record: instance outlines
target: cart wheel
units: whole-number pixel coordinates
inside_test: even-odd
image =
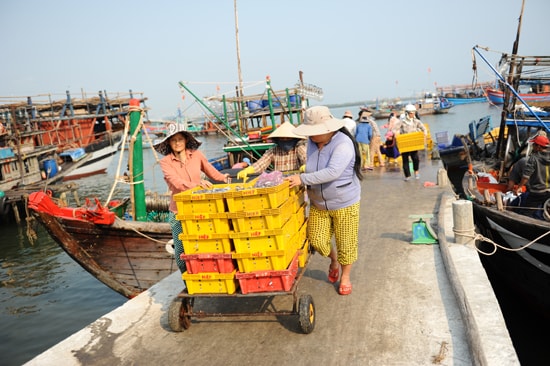
[[[176,332],[180,332],[184,330],[189,328],[191,324],[191,317],[186,314],[190,313],[190,308],[191,306],[188,298],[181,299],[177,297],[173,299],[173,300],[169,307],[168,318],[169,325],[172,331]]]
[[[302,331],[306,334],[310,333],[314,330],[315,324],[315,308],[313,300],[311,295],[302,295],[299,300],[299,320]]]

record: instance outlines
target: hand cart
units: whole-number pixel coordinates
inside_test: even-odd
[[[312,254],[308,248],[307,258],[303,267],[299,268],[292,286],[289,291],[241,293],[237,292],[232,294],[194,294],[190,295],[186,289],[180,292],[173,300],[170,305],[168,315],[169,326],[173,331],[178,332],[188,329],[191,325],[191,318],[253,316],[264,316],[268,315],[279,316],[299,316],[299,325],[304,334],[309,334],[314,330],[315,324],[315,308],[312,296],[308,294],[303,294],[298,297],[297,290],[299,282],[304,274]],[[209,313],[201,311],[194,311],[193,309],[195,298],[215,298],[224,297],[239,298],[262,297],[273,297],[276,296],[293,296],[293,305],[292,310],[282,311],[231,313],[221,313],[217,312]]]

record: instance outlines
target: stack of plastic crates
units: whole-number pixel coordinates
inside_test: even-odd
[[[189,294],[202,293],[235,293],[239,287],[243,294],[254,292],[289,291],[293,283],[300,265],[304,267],[307,254],[306,221],[304,190],[295,188],[290,189],[287,181],[273,187],[256,188],[254,181],[244,184],[219,184],[208,190],[197,188],[178,194],[174,196],[178,209],[177,219],[182,222],[183,233],[179,235],[185,249],[181,257],[186,263],[187,270],[182,276]]]
[[[230,235],[236,252],[233,256],[237,261],[239,270],[236,275],[242,293],[286,291],[290,290],[296,277],[299,265],[304,265],[307,253],[306,242],[306,228],[304,194],[303,189],[289,189],[287,181],[275,187],[257,189],[231,193],[227,200],[229,215],[235,231]]]
[[[178,213],[176,217],[182,224],[183,231],[179,237],[183,245],[184,253],[180,258],[185,261],[187,270],[182,276],[189,294],[202,293],[224,293],[231,294],[236,292],[238,283],[235,279],[236,267],[232,258],[233,248],[229,235],[231,230],[230,222],[227,214],[224,193],[234,188],[230,185],[218,185],[207,191],[199,187],[175,195],[174,199],[177,205]]]

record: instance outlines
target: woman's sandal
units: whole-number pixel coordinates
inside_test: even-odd
[[[329,267],[328,277],[328,281],[332,283],[334,283],[338,281],[339,277],[339,266],[337,266],[337,267],[333,269]]]
[[[340,295],[347,295],[351,294],[352,290],[352,285],[351,283],[347,285],[340,285],[338,291]]]

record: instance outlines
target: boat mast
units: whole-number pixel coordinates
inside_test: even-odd
[[[243,92],[243,82],[241,69],[240,52],[239,38],[238,23],[237,1],[238,0],[234,0],[234,5],[235,27],[236,40],[237,60],[238,71],[239,91],[239,96],[241,96],[242,98]]]
[[[515,101],[515,97],[513,102],[510,97],[511,93],[510,88],[505,88],[503,106],[501,113],[501,120],[497,148],[497,157],[501,159],[505,159],[505,149],[507,145],[504,141],[504,134],[506,126],[506,121],[510,105],[514,105]],[[522,0],[522,5],[518,22],[518,26],[515,40],[513,46],[508,75],[507,83],[517,89],[517,84],[513,81],[517,79],[516,74],[516,56],[518,51],[523,12],[524,10],[525,0]],[[515,126],[510,126],[510,129],[515,129]],[[510,136],[510,130],[507,136]]]
[[[144,182],[143,153],[142,152],[143,148],[141,130],[142,126],[141,121],[141,116],[140,103],[139,99],[131,99],[129,103],[130,125],[130,135],[132,138],[129,142],[130,146],[129,151],[130,152],[129,157],[131,168],[130,172],[131,176],[131,192],[133,199],[132,211],[134,221],[146,221],[145,193]]]

